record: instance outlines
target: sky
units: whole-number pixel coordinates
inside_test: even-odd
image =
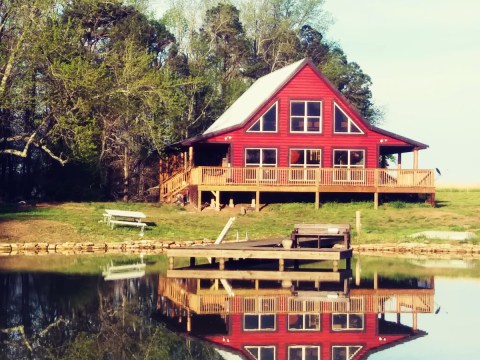
[[[371,77],[374,103],[384,109],[385,117],[380,127],[428,145],[428,149],[419,152],[419,167],[425,169],[438,169],[442,175],[436,175],[436,184],[447,186],[464,186],[480,185],[480,166],[475,160],[480,153],[475,144],[480,143],[480,108],[477,104],[480,80],[480,0],[325,0],[325,9],[333,20],[326,34],[326,38],[339,44],[350,61],[358,63],[365,73]],[[406,153],[402,158],[402,168],[411,168],[414,156]],[[153,6],[160,9],[165,6],[163,0],[150,0]]]
[[[374,102],[385,109],[385,118],[380,127],[429,145],[428,149],[419,152],[419,168],[440,169],[441,174],[436,177],[437,185],[480,185],[480,166],[475,160],[480,153],[475,144],[480,144],[480,108],[478,104],[480,76],[480,0],[325,0],[325,7],[334,21],[326,34],[327,39],[335,41],[341,46],[350,61],[357,62],[366,74],[372,77]],[[413,160],[413,156],[402,156],[403,169]]]

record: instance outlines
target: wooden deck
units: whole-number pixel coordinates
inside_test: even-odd
[[[315,203],[318,208],[320,206],[320,193],[370,193],[374,195],[375,206],[378,207],[378,194],[427,194],[432,205],[434,205],[435,183],[434,170],[426,169],[383,169],[379,168],[371,169],[323,168],[239,167],[189,167],[161,183],[160,194],[161,200],[172,195],[190,185],[196,186],[198,190],[197,205],[201,209],[202,197],[202,192],[212,192],[218,204],[221,192],[254,192],[256,196],[256,204],[260,204],[260,192],[287,192],[310,193],[315,194]]]

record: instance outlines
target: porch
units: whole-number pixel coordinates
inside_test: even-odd
[[[435,178],[433,170],[417,169],[391,169],[377,168],[373,169],[347,168],[260,167],[197,166],[199,167],[188,167],[160,184],[160,196],[164,197],[182,190],[189,186],[195,186],[197,191],[196,199],[192,199],[201,210],[203,192],[210,192],[214,195],[214,206],[220,210],[220,196],[222,192],[250,192],[256,196],[252,202],[258,212],[261,192],[286,192],[309,193],[315,194],[315,206],[319,209],[321,193],[368,193],[373,194],[374,206],[378,208],[380,194],[426,194],[431,205],[434,206],[435,196]]]

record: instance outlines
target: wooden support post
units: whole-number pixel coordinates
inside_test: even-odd
[[[360,261],[361,260],[357,259],[355,273],[355,284],[356,286],[360,286],[361,280],[361,266]]]
[[[280,272],[284,271],[284,259],[279,259],[279,271],[282,271]]]
[[[356,213],[356,231],[357,237],[361,232],[361,212],[357,210]]]
[[[258,290],[259,288],[259,281],[257,278],[255,281],[255,290]]]
[[[198,190],[198,195],[197,204],[198,210],[202,211],[202,191],[200,190]]]
[[[193,147],[191,146],[190,145],[189,150],[188,163],[189,167],[192,167],[193,165]]]
[[[219,261],[219,270],[224,270],[225,268],[225,258],[220,258]]]
[[[344,286],[343,293],[346,294],[348,293],[348,279],[344,279]]]
[[[320,193],[317,191],[315,191],[315,209],[319,209],[320,207]]]
[[[413,331],[416,332],[417,332],[418,328],[417,323],[417,313],[415,310],[413,313]]]
[[[259,205],[260,203],[260,191],[256,191],[256,198],[255,211],[258,212],[260,211]]]
[[[377,290],[378,288],[378,274],[376,270],[374,273],[374,289]]]
[[[374,209],[376,210],[378,209],[379,201],[379,194],[380,193],[376,192],[374,194]]]
[[[334,272],[338,272],[338,260],[334,260],[333,263],[333,270]]]
[[[187,332],[191,332],[191,316],[190,311],[191,310],[187,309]]]
[[[169,270],[173,270],[174,268],[174,257],[170,257],[168,258],[169,266]]]
[[[400,153],[398,153],[397,158],[397,169],[399,169],[399,171],[402,167],[402,154]]]
[[[216,205],[215,209],[216,211],[220,211],[220,191],[217,191],[216,201]]]
[[[415,148],[413,153],[414,157],[413,162],[413,167],[416,171],[418,168],[418,148]]]

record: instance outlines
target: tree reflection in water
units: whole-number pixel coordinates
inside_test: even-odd
[[[153,276],[136,279],[106,282],[95,276],[74,276],[32,273],[0,273],[0,359],[135,359],[176,359],[180,360],[199,359],[220,359],[219,355],[209,345],[181,337],[168,329],[152,317],[156,307],[158,277]]]

